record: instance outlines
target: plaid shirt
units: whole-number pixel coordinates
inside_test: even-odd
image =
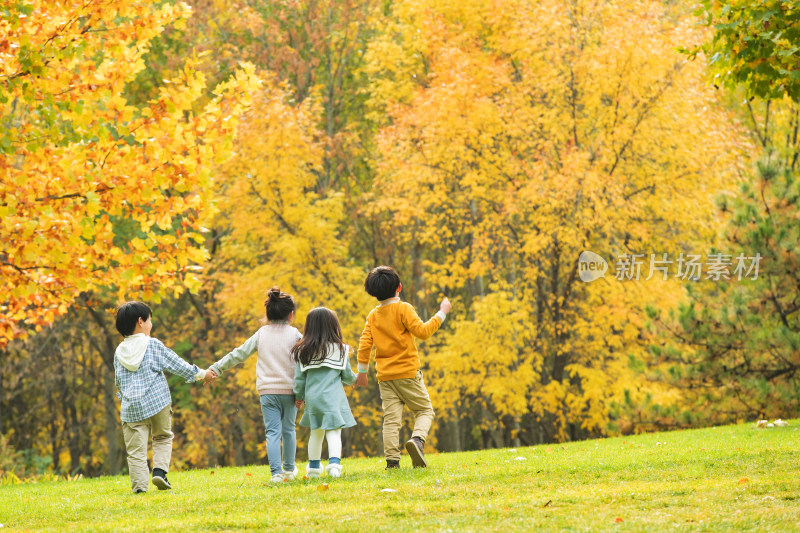
[[[122,422],[137,422],[152,417],[171,403],[171,394],[163,370],[167,370],[171,373],[185,378],[188,382],[192,382],[199,371],[198,367],[188,363],[158,340],[154,338],[150,338],[145,354],[137,371],[133,372],[126,369],[115,356],[114,362],[116,387],[119,391],[116,396],[121,400],[121,413],[120,417]]]

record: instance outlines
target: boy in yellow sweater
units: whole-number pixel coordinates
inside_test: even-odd
[[[442,324],[451,308],[449,300],[444,298],[436,315],[427,322],[423,322],[410,304],[401,301],[399,297],[402,286],[398,273],[392,267],[380,266],[373,269],[368,275],[364,285],[367,292],[378,300],[379,304],[368,315],[358,348],[358,375],[355,386],[367,386],[367,372],[373,345],[376,349],[375,360],[384,417],[383,432],[384,450],[388,469],[399,468],[400,453],[399,434],[401,426],[403,406],[407,405],[414,415],[415,421],[412,437],[405,445],[415,467],[427,467],[423,447],[435,415],[424,383],[414,337],[424,340],[431,336]]]

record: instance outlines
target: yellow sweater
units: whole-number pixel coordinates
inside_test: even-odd
[[[397,379],[414,378],[420,366],[419,359],[414,337],[424,340],[431,336],[443,323],[444,315],[441,311],[427,322],[423,323],[411,304],[398,301],[379,305],[369,313],[359,344],[358,353],[359,370],[365,370],[369,364],[372,347],[376,348],[375,358],[379,382]]]

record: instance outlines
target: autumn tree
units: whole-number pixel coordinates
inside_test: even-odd
[[[382,218],[386,257],[406,273],[405,294],[431,306],[439,293],[449,294],[456,310],[444,334],[426,348],[432,394],[453,422],[437,437],[446,448],[524,444],[604,434],[627,420],[626,405],[671,397],[669,388],[648,381],[638,368],[646,358],[645,303],[668,305],[682,296],[675,280],[625,283],[610,278],[588,285],[578,280],[577,259],[582,250],[592,250],[610,259],[626,253],[677,253],[691,247],[709,248],[714,239],[714,194],[730,189],[737,176],[737,155],[746,145],[729,116],[703,82],[703,66],[674,53],[674,44],[695,37],[693,25],[661,2],[606,4],[572,1],[482,3],[444,0],[421,6],[414,2],[396,2],[369,54],[375,109],[388,111],[390,119],[379,134],[382,159],[368,208]]]
[[[311,301],[339,311],[351,344],[356,343],[365,311],[352,303],[366,298],[360,285],[363,274],[352,258],[371,248],[350,237],[356,230],[352,222],[357,195],[345,193],[369,179],[365,153],[370,141],[360,139],[361,132],[371,130],[358,108],[366,97],[356,89],[363,49],[366,45],[368,3],[263,4],[258,2],[235,4],[193,1],[193,16],[183,24],[173,24],[151,40],[141,60],[144,66],[125,86],[123,95],[132,107],[143,106],[156,97],[164,81],[180,75],[188,55],[196,76],[218,81],[243,59],[251,59],[270,81],[240,129],[244,136],[234,147],[237,155],[229,164],[212,164],[206,169],[214,178],[212,196],[219,197],[220,216],[206,218],[202,233],[196,234],[194,243],[203,242],[207,256],[191,266],[190,276],[201,275],[202,284],[196,292],[163,299],[156,309],[156,335],[199,364],[207,364],[236,345],[260,323],[265,284],[277,283],[294,292],[304,306]],[[224,384],[213,403],[200,391],[172,390],[181,407],[176,413],[176,427],[181,427],[181,412],[205,408],[219,422],[211,429],[186,418],[192,429],[192,440],[176,454],[176,465],[239,464],[256,461],[263,452],[260,414],[253,408],[250,372],[246,369]],[[81,309],[64,320],[89,319],[101,340],[102,357],[110,357],[116,335],[105,309],[113,306],[118,296],[113,286],[110,291],[99,288],[76,302]],[[199,91],[190,108],[200,112],[212,95],[207,87]],[[373,390],[368,404],[359,406],[371,420],[379,405]],[[262,199],[284,194],[287,203],[279,207]],[[109,432],[117,431],[113,415],[105,422]],[[203,217],[214,209],[206,202]],[[254,187],[244,187],[248,174]],[[34,396],[36,384],[31,382],[29,390]],[[59,323],[61,332],[71,328]],[[286,218],[282,222],[271,210]]]
[[[175,80],[162,85],[153,99],[141,106],[131,106],[124,96],[126,86],[142,68],[149,42],[170,24],[180,24],[191,12],[185,4],[146,4],[123,0],[101,3],[17,2],[0,10],[0,53],[3,57],[0,75],[0,171],[3,177],[0,186],[0,267],[3,285],[0,320],[0,346],[26,333],[27,328],[45,326],[64,313],[79,294],[101,287],[111,287],[120,293],[137,292],[144,298],[155,301],[167,292],[179,293],[194,280],[191,267],[205,260],[204,238],[198,232],[200,218],[208,209],[211,164],[224,158],[237,120],[257,82],[251,66],[244,66],[233,78],[215,88],[215,96],[201,111],[193,111],[193,103],[205,93],[204,77],[189,60]]]
[[[119,428],[119,406],[114,400],[113,369],[109,369],[103,356],[106,349],[106,333],[95,325],[86,310],[79,306],[72,306],[68,312],[51,326],[23,341],[18,340],[8,344],[3,353],[3,363],[0,369],[0,431],[17,449],[25,452],[21,461],[29,473],[42,473],[48,469],[61,473],[91,475],[120,473],[124,461]],[[113,344],[109,356],[113,357]]]
[[[800,5],[794,0],[735,0],[722,2],[718,0],[702,0],[696,13],[703,18],[705,24],[713,29],[713,34],[700,47],[682,48],[694,57],[701,52],[707,57],[714,84],[730,88],[745,87],[749,96],[756,96],[767,99],[788,97],[796,102],[800,99],[800,16]]]
[[[318,187],[327,190],[360,190],[367,186],[372,176],[370,167],[373,130],[363,111],[367,96],[361,89],[364,82],[364,53],[374,31],[372,13],[381,6],[374,0],[360,0],[300,2],[266,2],[259,0],[237,0],[233,3],[214,0],[193,0],[194,15],[183,28],[170,28],[156,44],[146,60],[149,68],[141,74],[141,85],[144,90],[157,84],[161,74],[175,68],[176,58],[192,49],[208,54],[201,68],[212,80],[229,72],[242,60],[250,62],[274,75],[288,86],[297,104],[309,97],[318,104],[316,119],[322,134],[320,146],[324,151],[317,177]]]
[[[312,307],[325,306],[338,312],[347,344],[355,346],[363,325],[365,305],[369,298],[362,289],[363,269],[349,256],[349,245],[342,237],[341,228],[348,220],[344,195],[319,192],[317,180],[324,155],[324,134],[317,126],[318,108],[311,97],[298,104],[293,101],[290,86],[270,78],[243,119],[235,147],[235,156],[219,169],[217,188],[219,214],[211,223],[215,244],[200,297],[215,304],[204,307],[218,309],[225,320],[236,324],[236,335],[216,339],[219,358],[250,336],[264,317],[265,292],[275,284],[292,294],[298,303],[297,324],[301,330],[305,315]],[[249,413],[242,413],[244,427],[262,426],[254,384],[255,362],[254,357],[245,367],[227,374],[220,385],[228,398],[245,397],[250,404]]]
[[[214,170],[220,215],[208,224],[209,257],[201,290],[178,301],[175,309],[185,309],[186,300],[202,320],[183,333],[195,353],[206,351],[220,355],[250,335],[263,316],[264,291],[275,282],[294,293],[301,305],[299,320],[314,305],[325,305],[339,312],[349,343],[356,343],[368,307],[353,304],[367,301],[361,285],[364,270],[357,260],[374,249],[369,244],[371,225],[357,220],[359,193],[371,180],[371,149],[374,130],[363,114],[365,95],[359,88],[373,2],[268,3],[243,1],[232,5],[213,1],[194,1],[195,14],[184,28],[171,29],[160,38],[146,61],[150,67],[140,75],[143,87],[152,86],[191,42],[202,57],[197,67],[211,77],[217,76],[241,59],[251,60],[269,81],[242,124],[232,160]],[[238,414],[222,418],[211,433],[200,427],[203,437],[196,440],[221,462],[237,463],[262,449],[226,437],[262,427],[258,409],[239,408],[254,403],[250,368],[243,369],[220,386],[219,405],[210,406]],[[371,398],[359,408],[371,421],[380,405],[375,391],[356,393]],[[346,446],[358,439],[356,430],[345,434]]]
[[[664,380],[675,384],[690,401],[683,409],[666,410],[661,415],[689,422],[724,423],[745,419],[793,416],[798,406],[797,393],[800,364],[800,298],[798,276],[798,219],[800,142],[796,133],[800,122],[800,108],[787,97],[779,100],[746,102],[743,110],[758,156],[750,177],[741,184],[738,194],[719,198],[719,209],[727,221],[724,244],[729,253],[759,258],[758,268],[745,282],[705,284],[691,288],[691,299],[672,313],[652,309],[652,315],[660,330],[669,335],[651,348],[655,356],[668,363],[662,375]]]
[[[774,109],[765,124],[763,104],[751,103],[757,135],[747,140],[717,98],[727,96],[706,86],[705,57],[691,63],[673,49],[709,39],[679,3],[496,0],[293,2],[193,0],[191,19],[182,5],[92,4],[57,11],[53,3],[19,5],[1,12],[0,47],[5,95],[17,94],[2,103],[3,197],[3,280],[15,285],[8,339],[36,312],[47,322],[69,307],[53,326],[6,346],[0,368],[0,430],[23,455],[48,457],[61,471],[118,472],[122,450],[113,448],[119,425],[106,365],[117,339],[109,312],[122,291],[155,302],[155,335],[188,359],[204,367],[244,341],[261,323],[265,290],[276,284],[297,297],[299,329],[309,308],[322,304],[338,312],[347,343],[355,345],[373,301],[363,290],[364,275],[375,264],[394,264],[402,274],[403,294],[425,317],[445,293],[456,305],[443,330],[421,346],[423,367],[439,418],[429,443],[442,451],[526,444],[697,422],[680,417],[693,406],[710,409],[689,392],[701,374],[674,374],[676,357],[701,356],[697,348],[667,346],[664,330],[648,328],[648,320],[660,320],[677,332],[679,316],[646,315],[645,309],[669,310],[685,299],[685,286],[674,280],[616,281],[613,262],[624,253],[702,253],[731,242],[716,239],[725,216],[712,201],[720,194],[736,195],[747,163],[741,155],[765,136],[789,135],[798,115]],[[191,387],[173,380],[176,468],[257,463],[266,460],[252,361],[209,387]],[[348,393],[358,425],[345,433],[345,454],[380,454],[380,400],[375,386]],[[577,257],[583,249],[597,252],[613,263],[605,278],[586,285],[577,276]],[[725,287],[701,286],[693,309],[700,330],[723,305],[712,298]],[[773,180],[765,188],[769,207],[791,226],[791,196]],[[757,187],[743,204],[728,201],[726,212],[759,212]],[[721,329],[719,334],[741,339],[778,331]],[[798,157],[786,150],[780,161],[788,169]],[[298,458],[303,458],[304,430],[299,431]],[[245,115],[241,112],[248,92],[254,97]],[[234,81],[211,90],[234,72]],[[256,64],[240,72],[241,59]],[[63,375],[45,370],[59,364]]]
[[[796,410],[798,325],[797,321],[798,301],[796,273],[796,211],[800,149],[798,139],[800,80],[798,37],[800,33],[800,12],[796,2],[780,1],[703,2],[698,12],[713,30],[711,38],[690,53],[694,55],[702,51],[709,59],[714,84],[727,88],[732,108],[739,111],[753,141],[753,165],[736,194],[719,198],[720,213],[727,223],[722,243],[734,254],[759,257],[759,271],[746,283],[690,286],[690,300],[675,311],[650,310],[659,330],[668,334],[651,348],[655,358],[670,363],[661,374],[664,380],[678,386],[689,403],[683,408],[660,409],[661,417],[689,423],[723,423],[752,417],[789,416]]]

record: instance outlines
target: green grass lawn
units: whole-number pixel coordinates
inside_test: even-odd
[[[130,531],[190,529],[225,530],[428,531],[657,531],[666,529],[700,531],[800,531],[800,421],[792,421],[788,428],[754,429],[753,424],[522,448],[446,454],[428,454],[429,469],[412,469],[405,454],[399,471],[384,471],[382,458],[344,459],[344,477],[270,485],[268,466],[169,472],[174,490],[159,492],[154,487],[145,495],[131,495],[127,475],[69,482],[46,482],[0,487],[0,532],[19,530],[57,530]],[[306,463],[299,464],[302,476]]]

